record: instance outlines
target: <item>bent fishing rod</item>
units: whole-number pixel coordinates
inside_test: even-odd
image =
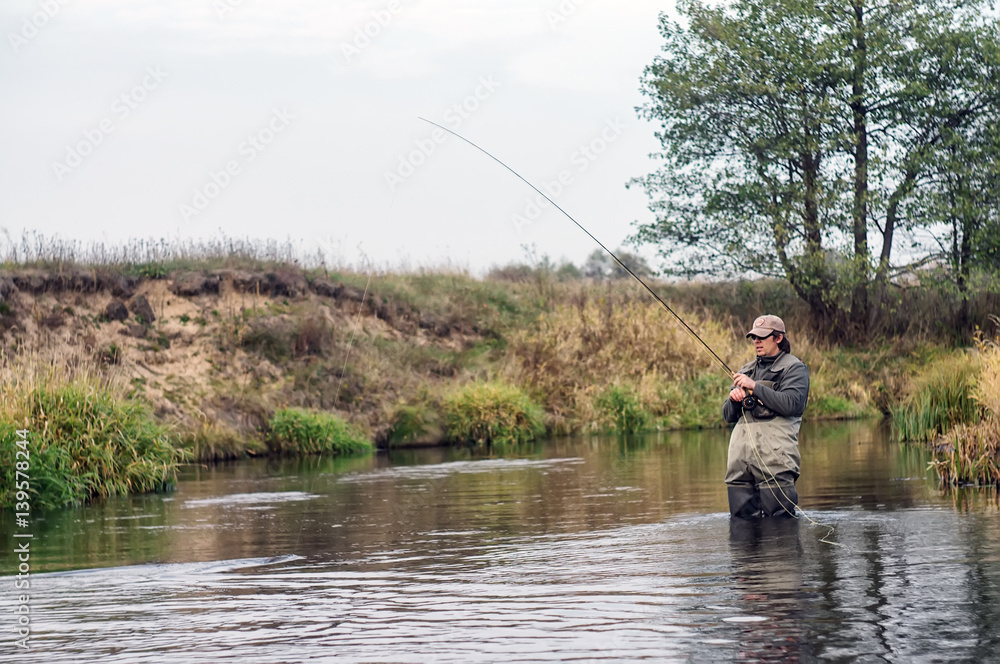
[[[501,160],[483,148],[461,135],[446,127],[422,117],[418,118],[453,135],[485,154],[514,175],[550,203],[603,249],[622,269],[639,283],[683,328],[690,335],[700,343],[726,372],[731,379],[735,374],[721,358],[655,291],[613,252],[551,198]],[[747,413],[755,409],[760,403],[757,397],[753,395],[752,390],[746,390],[746,396],[742,401],[744,422],[747,420]],[[772,480],[788,501],[793,503],[783,491],[761,457],[756,441],[751,438],[755,452]],[[819,541],[839,546],[845,546],[828,539],[833,530],[832,526],[826,525],[831,531]],[[803,516],[815,525],[825,525],[817,522],[803,512]],[[798,518],[793,512],[789,512],[793,517]]]
[[[450,129],[420,116],[419,119],[435,126],[455,136],[486,155],[502,166],[540,195],[571,221],[604,250],[628,274],[633,278],[670,314],[674,317],[681,326],[708,351],[720,367],[724,369],[729,377],[733,377],[734,373],[715,351],[642,279],[612,251],[573,217],[547,195],[509,166],[491,153],[470,140]],[[744,406],[752,409],[755,405],[752,401],[748,404],[745,399]],[[756,399],[749,395],[748,399]]]

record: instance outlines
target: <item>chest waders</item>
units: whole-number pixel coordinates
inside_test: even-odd
[[[794,516],[798,500],[795,483],[799,475],[800,463],[798,440],[801,417],[783,417],[761,408],[767,415],[755,417],[745,410],[733,430],[729,445],[726,479],[730,515],[739,517],[772,516]],[[784,353],[771,366],[759,380],[778,374],[773,389],[780,389],[780,375],[800,360]],[[756,365],[750,364],[741,373]]]

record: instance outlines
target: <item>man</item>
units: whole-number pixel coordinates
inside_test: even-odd
[[[753,341],[757,358],[743,367],[733,377],[733,387],[723,406],[723,417],[727,422],[736,424],[731,435],[726,479],[731,516],[745,517],[794,515],[798,499],[795,483],[799,475],[800,459],[798,448],[798,434],[809,391],[809,371],[805,364],[790,353],[790,344],[785,334],[785,325],[778,316],[764,315],[757,318],[746,336]],[[753,400],[743,401],[752,394]]]

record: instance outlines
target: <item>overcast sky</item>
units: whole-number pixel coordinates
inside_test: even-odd
[[[654,127],[638,118],[640,75],[659,50],[658,15],[671,7],[648,0],[485,0],[450,2],[443,0],[176,0],[166,3],[113,0],[5,0],[0,8],[0,69],[2,136],[0,143],[0,225],[16,238],[25,230],[68,239],[114,244],[129,238],[210,238],[219,236],[288,239],[307,250],[314,247],[340,263],[358,265],[363,255],[382,266],[412,268],[452,265],[476,270],[525,258],[525,244],[553,258],[582,263],[595,245],[557,211],[532,209],[533,191],[482,154],[417,119],[423,115],[477,142],[540,187],[546,184],[556,201],[612,248],[650,217],[642,190],[626,190],[624,183],[653,169]]]

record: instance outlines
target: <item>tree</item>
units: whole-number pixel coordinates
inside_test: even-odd
[[[942,189],[940,152],[947,144],[959,159],[971,159],[963,143],[949,137],[972,134],[1000,118],[1000,44],[996,21],[984,17],[985,1],[932,0],[735,0],[719,7],[694,0],[681,0],[677,5],[683,24],[661,16],[664,51],[645,72],[642,86],[650,101],[639,112],[660,124],[663,166],[648,176],[632,181],[647,190],[656,221],[638,227],[634,240],[657,244],[670,273],[680,275],[749,273],[786,278],[810,308],[817,326],[837,336],[866,334],[883,314],[887,285],[894,273],[928,258],[927,253],[896,256],[910,233],[942,224],[941,215],[928,214],[920,202],[926,190]]]
[[[967,331],[973,327],[969,309],[970,285],[974,269],[985,275],[1000,275],[1000,143],[1000,126],[992,122],[978,122],[962,132],[948,132],[935,152],[933,166],[928,169],[927,184],[911,205],[916,211],[907,215],[921,214],[939,222],[929,232],[931,245],[927,252],[928,257],[939,258],[954,282],[961,302],[955,323],[959,329]]]
[[[629,278],[629,276],[607,252],[602,249],[595,249],[588,257],[582,269],[582,276],[597,279],[614,279]],[[636,275],[641,278],[652,276],[654,272],[643,257],[618,247],[614,252],[622,262]]]

